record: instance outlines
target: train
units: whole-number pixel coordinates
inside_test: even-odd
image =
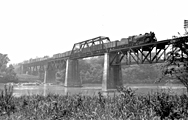
[[[104,49],[108,49],[108,50],[116,48],[129,47],[145,44],[150,43],[156,42],[157,40],[155,36],[155,33],[153,32],[148,32],[150,33],[146,33],[142,35],[143,34],[130,36],[127,38],[122,38],[119,42],[119,40],[112,41],[107,43],[101,44],[96,45],[84,48],[82,48],[81,52],[83,53],[87,53],[91,51],[91,50],[94,51],[99,51]],[[66,57],[70,56],[72,51],[67,51],[67,52],[55,54],[54,53],[53,58],[57,58]]]
[[[53,58],[57,59],[56,58],[66,57],[70,56],[71,52],[72,51],[68,51],[63,53],[54,54],[53,57]]]
[[[145,33],[143,36],[142,34],[128,37],[129,38],[122,38],[120,42],[120,46],[123,45],[129,46],[127,47],[134,46],[144,44],[156,42],[157,40],[155,36],[155,33],[153,32],[149,32],[151,33]]]
[[[31,58],[28,60],[23,61],[23,64],[35,62],[42,61],[47,59],[51,57],[48,56],[46,56],[42,57],[33,59]]]
[[[150,33],[146,33],[142,35],[143,34],[130,36],[127,38],[123,38],[120,40],[111,41],[107,43],[99,44],[92,46],[84,48],[82,48],[82,49],[78,51],[75,49],[74,53],[78,53],[80,51],[83,53],[87,53],[93,51],[100,51],[106,49],[104,50],[109,50],[117,48],[129,47],[136,46],[144,44],[156,42],[157,40],[155,36],[155,33],[153,32],[148,32]],[[51,57],[55,59],[64,57],[68,57],[70,56],[72,51],[66,51],[68,52],[54,54],[54,55]],[[32,59],[25,61],[24,62],[24,63],[28,63],[40,61],[50,58],[47,56],[42,57],[44,58],[38,58]]]

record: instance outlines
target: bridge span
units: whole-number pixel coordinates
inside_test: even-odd
[[[167,54],[167,52],[172,52],[176,50],[181,49],[179,47],[174,45],[174,43],[179,43],[182,45],[188,43],[188,36],[178,37],[171,39],[157,41],[155,37],[152,33],[148,34],[143,35],[133,36],[126,38],[121,39],[121,41],[112,41],[107,37],[103,37],[101,36],[91,39],[74,44],[72,50],[62,53],[53,55],[53,57],[40,60],[28,61],[21,64],[22,73],[24,74],[26,73],[35,75],[39,75],[41,79],[44,79],[44,82],[48,82],[48,80],[55,80],[56,72],[61,69],[66,68],[65,82],[64,85],[68,87],[73,86],[81,86],[81,82],[79,72],[79,64],[78,60],[84,58],[96,56],[104,56],[104,67],[103,71],[102,90],[106,91],[110,89],[116,89],[117,86],[123,85],[122,80],[122,76],[121,65],[144,64],[153,64],[161,62],[164,62],[173,56]],[[180,50],[183,57],[184,52]]]

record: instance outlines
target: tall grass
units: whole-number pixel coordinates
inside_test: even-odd
[[[128,88],[119,88],[118,90],[119,94],[115,94],[115,92],[113,96],[106,95],[108,96],[103,96],[103,94],[99,92],[97,95],[90,96],[86,96],[81,94],[73,95],[68,94],[64,96],[56,94],[49,94],[46,96],[38,95],[15,97],[13,95],[13,88],[5,86],[5,90],[1,93],[0,98],[0,119],[15,120],[63,120],[61,119],[70,120],[102,120],[144,120],[169,119],[173,120],[178,119],[188,119],[188,96],[184,94],[182,95],[174,95],[163,92],[157,92],[152,94],[142,95],[135,95],[135,93],[132,89]]]

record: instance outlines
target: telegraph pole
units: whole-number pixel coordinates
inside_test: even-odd
[[[184,28],[186,33],[184,34],[188,34],[187,30],[188,26],[188,20],[184,20]]]

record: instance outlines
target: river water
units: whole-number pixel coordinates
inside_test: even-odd
[[[65,87],[61,85],[47,85],[23,86],[14,86],[13,89],[13,95],[17,97],[21,96],[22,95],[27,95],[40,94],[40,95],[55,94],[63,95],[70,94],[78,94],[80,93],[86,95],[95,95],[99,93],[97,92],[101,92],[102,86],[101,84],[91,84],[87,85],[83,85],[83,87]],[[180,85],[148,85],[128,84],[130,85],[125,84],[124,86],[126,87],[130,87],[131,89],[135,91],[136,94],[145,94],[153,92],[159,92],[164,91],[169,92],[175,94],[179,94],[186,93],[186,89],[184,86]],[[0,89],[2,89],[4,88],[4,84],[0,84]],[[111,92],[109,93],[113,93],[115,92]]]

